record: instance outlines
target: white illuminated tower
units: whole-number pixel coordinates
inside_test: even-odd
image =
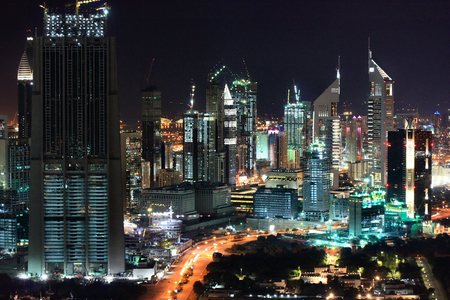
[[[237,125],[237,111],[236,106],[229,90],[228,85],[225,85],[223,94],[224,106],[224,138],[225,160],[225,183],[231,186],[236,186],[236,178],[237,172],[236,167],[236,163]]]
[[[370,171],[374,184],[379,185],[386,185],[387,152],[386,149],[387,131],[394,130],[394,97],[393,90],[395,81],[372,59],[372,53],[369,47],[369,70],[370,91],[368,101],[368,158]]]
[[[333,82],[313,103],[314,110],[313,115],[313,139],[315,143],[323,143],[324,145],[326,159],[329,165],[329,169],[333,174],[332,178],[333,178],[332,184],[336,189],[338,186],[338,174],[341,162],[341,131],[340,120],[337,107],[339,102],[340,94],[340,78],[339,61],[338,63],[336,78]]]

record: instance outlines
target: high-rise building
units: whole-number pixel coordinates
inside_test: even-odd
[[[19,63],[17,79],[18,89],[18,116],[19,130],[18,139],[27,139],[31,137],[31,108],[32,100],[33,78],[32,62],[33,56],[33,50],[32,45],[33,41],[33,37],[27,37],[26,46]]]
[[[298,197],[296,189],[276,188],[269,188],[261,187],[255,192],[254,197],[254,216],[258,218],[274,218],[274,217],[290,219],[298,217]]]
[[[235,101],[231,95],[228,85],[226,84],[223,92],[224,106],[224,148],[225,156],[224,163],[225,167],[224,174],[225,178],[224,183],[225,183],[233,187],[237,186],[236,185],[237,167],[237,109],[235,103]]]
[[[395,200],[406,204],[408,217],[412,219],[418,216],[430,221],[431,215],[431,205],[430,201],[431,197],[432,135],[431,131],[426,131],[415,128],[414,122],[406,123],[405,129],[401,129],[397,131],[389,131],[388,136],[387,171],[387,200],[391,201]]]
[[[124,189],[125,193],[124,198],[124,210],[137,207],[138,203],[138,195],[142,185],[142,132],[133,130],[134,131],[123,131],[120,133],[121,145],[121,152],[122,184],[125,185]]]
[[[368,101],[368,114],[367,118],[368,128],[368,156],[373,183],[377,185],[384,185],[386,182],[386,146],[387,132],[394,130],[394,85],[394,81],[372,58],[372,53],[369,48],[369,63],[368,67],[370,86],[370,91]]]
[[[161,137],[161,93],[155,86],[149,86],[142,91],[142,118],[141,122],[142,134],[142,157],[143,161],[142,166],[143,170],[143,174],[149,175],[149,178],[145,178],[143,182],[147,184],[143,188],[155,187],[157,183],[157,174],[158,170],[163,169],[165,161],[164,158],[164,144]]]
[[[340,94],[340,75],[339,68],[338,66],[336,79],[328,87],[314,102],[313,123],[313,138],[315,142],[323,143],[325,147],[325,152],[324,154],[329,165],[329,170],[333,173],[332,182],[333,186],[337,188],[338,178],[338,173],[341,162],[341,134],[340,119],[338,113],[338,106]]]
[[[382,233],[384,226],[384,212],[385,202],[384,198],[385,194],[384,191],[373,191],[371,192],[356,192],[350,195],[349,206],[349,217],[348,221],[349,235],[355,237],[362,235],[373,235]]]
[[[231,92],[237,112],[237,172],[240,178],[251,178],[255,175],[256,169],[256,130],[257,108],[257,83],[246,79],[242,79],[233,81]]]
[[[345,122],[345,146],[343,152],[343,157],[346,162],[353,163],[358,162],[363,160],[363,148],[362,125],[362,120],[361,116],[353,116],[349,122]]]
[[[190,109],[184,113],[183,122],[184,131],[183,142],[183,175],[184,181],[190,182],[205,181],[206,167],[205,152],[205,141],[206,137],[204,134],[204,125],[203,114],[193,109],[194,101],[195,87],[193,84],[191,92]]]
[[[329,164],[325,154],[324,145],[319,143],[313,143],[307,152],[306,159],[306,164],[304,174],[303,194],[304,204],[304,213],[306,218],[310,220],[328,220],[329,209],[330,185]]]
[[[107,24],[108,8],[91,4],[57,10],[44,8],[44,34],[33,41],[34,62],[33,77],[31,166],[30,236],[28,272],[39,275],[56,273],[69,274],[112,274],[124,271],[124,248],[121,180],[119,122],[115,39],[107,35]]]
[[[17,242],[17,222],[16,215],[14,210],[17,194],[15,190],[4,189],[3,187],[0,187],[0,251],[4,253],[6,252],[15,253],[17,248],[18,243]]]
[[[7,117],[3,115],[0,115],[0,188],[8,188],[9,184],[8,167],[8,124]]]
[[[300,91],[294,86],[295,102],[290,102],[290,94],[288,90],[288,102],[284,108],[284,127],[287,139],[287,163],[289,168],[301,168],[301,160],[303,157],[308,145],[307,139],[308,133],[308,115],[310,106],[300,99]]]

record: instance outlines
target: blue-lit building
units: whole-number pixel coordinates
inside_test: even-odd
[[[17,223],[16,216],[14,210],[14,206],[17,200],[17,195],[16,191],[0,188],[0,252],[8,252],[12,253],[16,252],[17,248]]]
[[[119,124],[119,108],[117,80],[115,39],[107,34],[108,8],[97,2],[74,7],[65,7],[60,10],[45,8],[43,36],[35,37],[33,43],[34,60],[33,65],[33,78],[31,158],[30,232],[28,271],[37,275],[58,273],[71,275],[76,274],[105,275],[124,271],[124,249]]]
[[[297,190],[293,189],[279,188],[267,188],[259,188],[254,194],[254,216],[258,218],[284,218],[289,219],[298,217],[298,197]]]
[[[325,152],[323,144],[315,143],[310,146],[310,148],[306,154],[306,162],[304,172],[303,199],[304,199],[304,214],[307,220],[325,221],[328,220],[329,214],[330,183],[329,164]]]

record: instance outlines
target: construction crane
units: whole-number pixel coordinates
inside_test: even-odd
[[[76,13],[78,16],[79,9],[81,5],[89,4],[92,3],[99,2],[102,0],[76,0]]]
[[[149,70],[148,74],[146,78],[146,84],[149,85],[150,80],[150,76],[151,76],[155,60],[155,58],[152,58],[152,60]]]

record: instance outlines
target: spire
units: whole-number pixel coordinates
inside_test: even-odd
[[[224,93],[224,100],[232,100],[232,97],[229,89],[227,84],[225,84]]]
[[[33,73],[29,63],[28,57],[26,53],[26,51],[24,51],[20,61],[18,69],[18,73],[17,77],[18,81],[32,81],[33,79]]]
[[[371,49],[370,36],[368,38],[368,53],[369,63],[372,58],[372,53]]]
[[[337,73],[336,78],[339,79],[340,79],[340,56],[338,56],[337,69]]]
[[[194,103],[195,90],[195,86],[194,83],[191,87],[191,92],[190,105],[190,109],[193,109]]]
[[[287,104],[290,104],[290,89],[288,89],[287,92]]]

